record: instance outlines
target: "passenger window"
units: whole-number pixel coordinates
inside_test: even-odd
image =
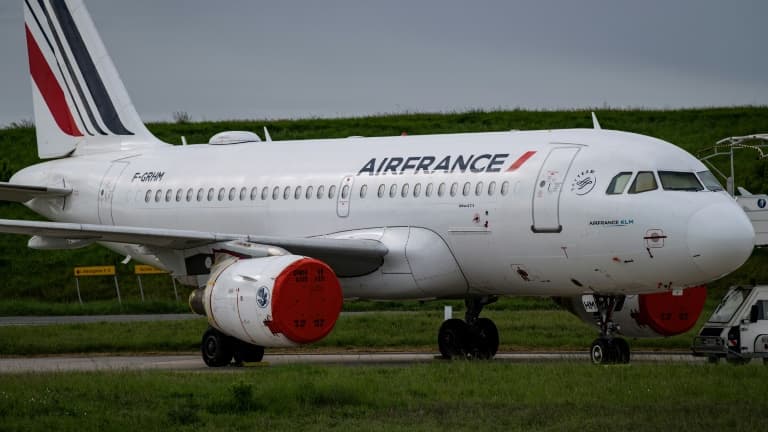
[[[268,196],[269,187],[265,186],[262,188],[261,195],[261,200],[266,200]]]
[[[613,177],[605,193],[609,195],[616,194],[622,194],[624,191],[632,175],[632,172],[621,172]]]
[[[478,182],[475,189],[475,194],[476,196],[480,196],[482,193],[484,189],[484,185],[483,182]]]
[[[256,199],[258,195],[258,187],[254,187],[251,189],[250,196],[250,200],[252,200],[252,201]]]
[[[305,194],[306,199],[311,199],[313,195],[313,186],[308,186],[306,190],[306,196]]]
[[[280,190],[279,186],[275,186],[273,187],[272,198],[273,200],[277,200],[279,196]]]
[[[294,199],[298,200],[301,196],[302,188],[301,186],[297,186],[295,189],[294,195]]]
[[[664,190],[683,191],[702,191],[704,188],[699,181],[695,174],[691,172],[658,171],[660,181]]]
[[[246,187],[242,187],[239,194],[239,200],[241,201],[245,200],[247,192],[247,188]]]
[[[425,193],[426,197],[431,197],[433,192],[434,186],[432,183],[429,183],[426,188],[426,189]]]
[[[364,184],[364,185],[361,186],[360,193],[360,198],[365,198],[367,194],[367,190],[368,186]]]
[[[148,189],[145,195],[145,202],[148,203],[149,203],[151,199],[152,191]]]
[[[319,185],[321,186],[318,186],[317,194],[317,198],[320,199],[324,197],[324,185]]]
[[[172,189],[167,189],[165,196],[165,200],[166,202],[170,202],[171,201],[172,193],[173,192]]]
[[[470,182],[466,182],[463,187],[462,192],[463,196],[468,196],[470,192],[471,186]]]
[[[403,198],[407,197],[409,189],[409,187],[408,183],[406,183],[402,186],[401,195]]]
[[[155,202],[160,202],[162,195],[162,190],[157,190],[155,194]]]
[[[349,196],[349,192],[350,188],[349,185],[344,185],[342,189],[341,196],[342,199],[347,199]]]
[[[438,196],[440,197],[444,196],[446,187],[446,183],[440,183],[439,187],[438,188]]]
[[[509,186],[510,186],[508,181],[506,181],[502,183],[501,187],[501,191],[500,191],[502,196],[506,196],[507,195],[509,190]]]
[[[287,187],[284,187],[283,195],[283,199],[285,200],[289,199],[289,198],[291,194],[291,187],[289,186],[285,186]]]
[[[414,198],[418,198],[420,195],[421,189],[421,185],[422,184],[418,183],[414,186],[413,193]]]
[[[207,195],[207,199],[208,201],[212,201],[214,197],[215,192],[214,188],[209,188]]]
[[[385,185],[383,184],[381,184],[378,189],[378,193],[377,193],[379,198],[381,198],[384,196],[385,190]]]
[[[714,175],[710,171],[706,170],[704,171],[696,172],[706,188],[711,191],[722,191],[723,187],[722,186]]]
[[[197,194],[197,201],[199,202],[203,200],[204,194],[204,190],[203,188],[199,188]]]
[[[496,182],[490,182],[488,188],[488,195],[491,196],[495,193],[496,186]]]
[[[455,196],[458,190],[458,184],[457,182],[453,182],[450,189],[450,194],[453,198]]]
[[[234,187],[230,189],[228,196],[229,201],[233,201],[235,199],[236,193],[236,187],[235,189]]]
[[[397,192],[397,186],[396,184],[392,184],[390,188],[390,192],[389,194],[390,198],[394,198],[396,196]]]
[[[653,172],[647,171],[640,171],[637,175],[634,181],[630,187],[627,193],[633,194],[645,192],[654,190],[658,188],[657,182]]]
[[[176,193],[175,200],[176,202],[180,202],[182,198],[183,192],[181,188],[179,188]]]
[[[220,188],[218,194],[218,201],[223,201],[225,196],[226,192],[225,188]]]
[[[194,193],[194,190],[191,188],[190,187],[187,191],[186,196],[186,201],[189,202],[191,201]]]
[[[329,199],[333,199],[335,197],[336,191],[336,185],[331,185],[329,188],[328,193],[328,197]]]

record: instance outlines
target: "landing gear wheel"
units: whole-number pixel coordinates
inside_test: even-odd
[[[250,344],[238,341],[234,351],[234,364],[241,365],[246,362],[261,362],[264,355],[264,347]]]
[[[444,321],[439,330],[438,339],[438,344],[441,355],[445,359],[466,358],[466,348],[469,337],[469,326],[463,321],[455,318]]]
[[[612,356],[611,349],[609,348],[606,339],[598,338],[593,341],[591,345],[590,352],[590,358],[593,364],[599,365],[611,363],[610,359]]]
[[[474,343],[475,341],[474,357],[480,359],[491,359],[496,355],[499,344],[499,337],[498,330],[493,321],[487,318],[479,318],[474,324],[473,328]]]
[[[203,360],[208,367],[220,367],[228,365],[231,361],[233,357],[233,344],[232,339],[215,329],[209,327],[204,334],[201,343],[201,351]]]
[[[617,350],[616,363],[627,364],[630,362],[630,348],[628,344],[625,339],[621,338],[613,338],[613,344]]]

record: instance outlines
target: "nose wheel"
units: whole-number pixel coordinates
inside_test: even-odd
[[[612,319],[612,314],[616,307],[618,301],[624,299],[617,296],[612,296],[594,295],[599,317],[598,321],[598,325],[600,329],[600,336],[591,343],[590,350],[590,359],[592,363],[597,365],[606,364],[625,364],[629,363],[631,354],[629,344],[625,339],[613,336],[618,329]]]
[[[485,318],[479,318],[479,314],[484,306],[496,301],[498,297],[484,296],[482,297],[468,297],[465,302],[467,306],[465,320],[457,319],[450,319],[443,322],[438,333],[438,345],[441,355],[445,359],[492,359],[497,352],[499,343],[498,329],[492,320]]]

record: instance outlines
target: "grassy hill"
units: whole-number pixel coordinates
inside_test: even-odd
[[[448,114],[409,114],[337,119],[270,120],[148,124],[148,128],[162,140],[178,144],[182,135],[191,143],[206,142],[211,135],[224,130],[252,130],[261,133],[262,127],[267,126],[274,140],[344,137],[354,135],[373,136],[399,135],[404,131],[412,135],[440,133],[592,127],[589,111],[516,111],[487,112],[477,111]],[[73,251],[36,251],[26,248],[27,236],[0,235],[0,296],[5,299],[43,299],[51,301],[76,301],[72,266],[113,264],[118,267],[124,297],[138,297],[136,279],[131,273],[132,266],[120,265],[121,257],[97,245]],[[600,110],[596,112],[603,128],[635,132],[664,139],[694,153],[713,144],[721,138],[768,131],[768,107],[738,107],[665,111],[639,110]],[[0,180],[7,181],[13,172],[37,162],[34,129],[26,127],[10,127],[0,130]],[[768,162],[756,160],[756,153],[741,150],[738,154],[736,183],[755,192],[768,192]],[[768,281],[768,254],[758,250],[751,260],[736,274],[714,284],[717,292],[734,281]],[[87,300],[114,298],[114,285],[110,278],[81,279],[81,285]],[[167,277],[145,277],[142,281],[149,297],[162,300],[173,299]],[[35,215],[19,204],[0,203],[0,218],[37,219]],[[727,160],[717,162],[723,171],[727,173]]]

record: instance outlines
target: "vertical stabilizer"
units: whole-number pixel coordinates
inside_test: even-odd
[[[32,84],[38,151],[40,158],[60,157],[73,154],[83,154],[162,146],[166,145],[155,138],[146,128],[137,113],[82,1],[83,0],[24,0],[26,38]]]

